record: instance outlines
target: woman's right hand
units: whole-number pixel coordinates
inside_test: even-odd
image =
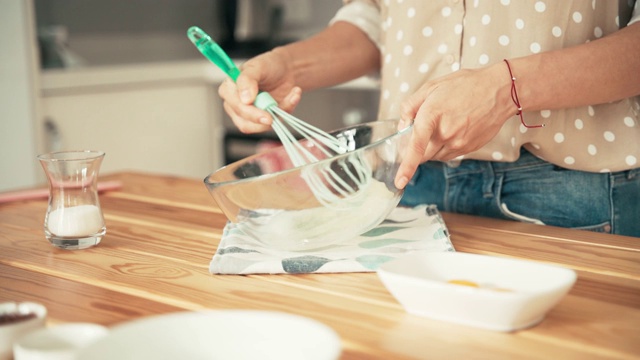
[[[254,106],[253,103],[259,91],[267,91],[278,102],[278,106],[283,110],[289,112],[293,111],[300,101],[302,90],[296,84],[292,71],[289,71],[288,56],[285,49],[277,48],[273,50],[257,56],[247,61],[240,67],[241,71],[235,84],[231,79],[226,79],[219,87],[218,92],[223,101],[223,107],[237,128],[244,133],[255,133],[269,130],[272,120],[269,113]]]

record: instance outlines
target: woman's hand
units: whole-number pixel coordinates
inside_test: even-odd
[[[413,121],[414,127],[405,156],[396,175],[395,183],[398,188],[404,188],[415,172],[420,163],[429,160],[451,160],[479,149],[486,144],[496,135],[507,119],[518,111],[510,98],[510,79],[506,66],[502,62],[483,69],[471,70],[464,69],[426,83],[402,103],[401,118],[403,122],[402,127]]]
[[[272,122],[271,116],[265,111],[255,107],[253,103],[259,91],[265,91],[270,93],[278,103],[280,108],[288,112],[293,111],[300,101],[302,89],[296,85],[291,71],[288,71],[287,56],[281,49],[276,49],[250,59],[241,66],[241,72],[235,84],[231,79],[226,79],[219,87],[218,92],[223,101],[223,107],[238,129],[244,133],[250,133],[263,132],[269,130]]]
[[[268,130],[272,120],[268,113],[252,106],[258,91],[266,91],[272,95],[282,110],[292,112],[300,101],[302,91],[331,86],[357,78],[378,69],[380,65],[380,52],[374,43],[357,27],[346,22],[338,21],[315,36],[280,47],[251,59],[241,66],[241,72],[235,84],[230,80],[223,82],[218,91],[224,102],[224,108],[240,131],[247,133],[254,133]]]

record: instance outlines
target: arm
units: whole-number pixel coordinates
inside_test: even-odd
[[[511,60],[514,72],[517,79],[518,92],[525,111],[549,109],[568,108],[615,101],[640,94],[640,23],[635,23],[608,36],[582,45],[564,49]]]
[[[249,60],[241,67],[242,71],[235,84],[231,81],[226,81],[219,87],[219,93],[224,101],[224,107],[238,129],[246,133],[267,131],[271,124],[271,119],[267,112],[252,106],[258,91],[267,91],[278,101],[279,107],[286,111],[292,111],[299,102],[302,90],[307,90],[334,85],[359,77],[377,69],[380,63],[380,53],[374,43],[357,27],[346,22],[338,21],[313,37],[272,50]]]
[[[420,163],[429,160],[450,160],[479,149],[490,141],[498,132],[507,120],[518,111],[510,96],[511,81],[506,65],[502,61],[482,69],[465,69],[426,83],[403,103],[401,116],[405,123],[414,121],[412,137],[396,178],[396,186],[403,189]],[[615,101],[640,94],[640,23],[636,23],[606,37],[584,44],[560,50],[537,54],[510,60],[521,105],[525,111],[567,108]]]
[[[379,69],[380,65],[380,52],[373,42],[358,28],[346,22],[338,21],[324,31],[307,40],[294,43],[274,50],[286,59],[294,76],[296,84],[305,90],[336,85],[368,74]]]

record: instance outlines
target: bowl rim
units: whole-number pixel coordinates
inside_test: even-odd
[[[403,256],[383,264],[377,269],[378,277],[385,277],[390,280],[414,283],[418,286],[426,286],[448,292],[458,292],[470,295],[494,297],[526,297],[544,295],[567,286],[572,287],[577,280],[578,276],[575,270],[564,266],[525,259],[473,253],[463,252],[425,252],[421,251]],[[446,258],[457,258],[459,262],[468,259],[474,259],[479,262],[493,262],[495,266],[505,267],[522,266],[535,269],[544,269],[563,276],[558,281],[543,288],[534,290],[528,289],[518,289],[511,292],[494,291],[483,287],[466,287],[436,280],[430,277],[425,277],[413,272],[407,272],[403,265],[410,261],[426,261],[430,258]]]
[[[47,317],[48,311],[46,307],[42,304],[37,302],[29,301],[6,301],[0,303],[0,314],[12,313],[19,312],[24,312],[24,310],[28,310],[30,314],[31,313],[35,314],[35,317],[25,320],[18,322],[0,325],[0,330],[4,329],[8,329],[17,326],[21,326],[22,324],[36,322],[41,321]]]
[[[109,329],[105,326],[97,323],[83,322],[70,322],[42,328],[28,333],[18,339],[13,345],[14,353],[19,353],[24,356],[30,355],[45,358],[52,355],[56,355],[60,356],[75,352],[95,341],[109,334]],[[63,340],[67,337],[71,337],[73,340]],[[61,346],[51,346],[58,343]]]
[[[216,188],[232,184],[237,184],[246,182],[259,180],[260,181],[298,170],[302,167],[293,167],[288,169],[266,174],[259,175],[240,179],[216,182],[217,181],[211,181],[211,177],[220,171],[239,162],[245,162],[262,154],[255,154],[245,158],[224,166],[206,176],[203,180],[206,186],[210,189]],[[327,158],[313,163],[315,165],[326,163],[337,160],[352,154],[362,152],[392,138],[401,136],[410,131],[413,127],[413,122],[405,128],[355,150]],[[332,133],[341,132],[361,126],[382,123],[389,123],[394,122],[398,123],[401,119],[387,119],[362,123],[333,130],[329,132]]]
[[[295,326],[282,328],[288,330],[296,327],[300,327],[316,336],[320,336],[321,343],[326,346],[322,348],[321,354],[325,354],[330,358],[338,358],[342,351],[341,339],[337,331],[326,324],[313,318],[287,312],[256,309],[240,309],[202,309],[194,311],[182,311],[170,313],[152,315],[122,323],[110,329],[108,335],[81,349],[78,354],[78,358],[86,358],[107,346],[124,342],[129,345],[132,332],[134,340],[140,340],[140,330],[149,329],[166,329],[161,336],[173,336],[175,332],[180,332],[174,327],[167,327],[180,323],[189,323],[191,327],[202,330],[210,328],[211,324],[244,323],[255,323],[254,329],[258,332],[265,331],[280,323],[290,324]],[[269,336],[278,333],[278,326],[275,330],[270,332]],[[181,344],[190,337],[184,337],[177,343]],[[123,350],[115,350],[115,354],[121,354]],[[232,338],[236,330],[234,328],[230,333]],[[255,337],[254,333],[250,332],[248,337]],[[149,348],[149,346],[142,346],[141,349]],[[173,344],[167,347],[172,348]],[[263,345],[258,345],[263,349]]]

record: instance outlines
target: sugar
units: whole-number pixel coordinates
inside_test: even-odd
[[[94,205],[79,205],[81,206],[68,207],[54,210],[49,213],[47,221],[47,225],[49,232],[58,236],[64,236],[66,237],[92,235],[101,231],[104,226],[104,224],[100,208]]]

